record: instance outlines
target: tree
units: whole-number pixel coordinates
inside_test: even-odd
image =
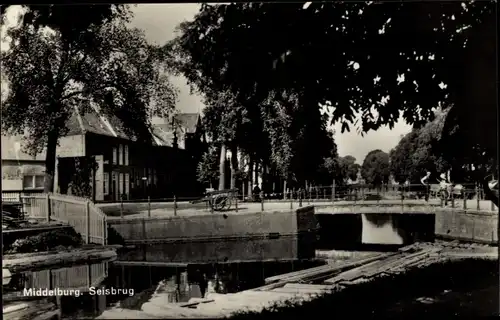
[[[446,121],[445,132],[451,134],[448,143],[460,141],[461,148],[447,149],[447,153],[474,163],[496,162],[497,145],[496,128],[496,62],[495,36],[496,4],[492,2],[408,2],[367,3],[325,2],[311,3],[307,9],[298,3],[276,5],[269,3],[235,3],[228,5],[203,5],[194,21],[183,24],[181,35],[175,40],[185,54],[184,70],[187,78],[194,81],[201,73],[212,88],[231,88],[235,95],[259,97],[263,100],[272,92],[299,92],[313,101],[335,107],[332,121],[343,121],[343,131],[357,121],[356,114],[362,116],[359,130],[365,132],[387,124],[392,127],[401,114],[409,124],[421,125],[434,117],[433,110],[440,104],[451,109]]]
[[[348,178],[354,181],[357,179],[358,172],[361,167],[357,162],[356,164],[356,158],[350,155],[347,155],[347,156],[339,158],[340,167],[343,173],[343,177],[346,179]]]
[[[389,164],[389,155],[386,153],[378,149],[369,152],[365,158],[363,162],[362,169],[362,175],[368,183],[376,186],[380,186],[388,181],[390,175]]]
[[[218,177],[219,173],[219,169],[218,165],[219,161],[218,157],[219,153],[216,147],[213,144],[202,156],[201,160],[198,164],[197,169],[197,175],[198,181],[204,183],[208,183],[212,187],[214,182]]]
[[[403,137],[395,148],[390,151],[390,169],[396,180],[402,182],[408,180],[413,183],[419,183],[425,172],[430,171],[434,173],[443,172],[451,168],[451,167],[441,155],[439,151],[440,147],[440,142],[446,117],[449,109],[443,111],[437,109],[435,119],[421,128],[413,128],[412,131]],[[460,168],[453,168],[454,171]]]
[[[115,14],[111,17],[99,23],[92,22],[80,29],[72,29],[67,23],[49,30],[26,23],[6,31],[11,40],[10,50],[2,52],[2,69],[10,89],[2,110],[2,127],[9,134],[25,134],[28,151],[34,154],[46,148],[45,192],[52,191],[55,166],[55,155],[58,139],[67,132],[66,123],[76,107],[82,112],[92,112],[91,104],[95,104],[101,114],[117,116],[122,122],[125,130],[139,141],[149,143],[151,139],[149,119],[151,115],[165,116],[173,109],[177,93],[168,80],[167,67],[158,52],[158,48],[147,43],[143,34],[140,30],[127,27],[128,14]],[[43,25],[53,26],[52,23],[42,20]],[[57,12],[61,13],[62,7],[53,7]]]

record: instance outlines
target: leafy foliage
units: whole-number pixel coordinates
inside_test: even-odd
[[[219,163],[219,151],[213,144],[202,156],[201,160],[198,164],[197,169],[197,177],[199,182],[212,184],[214,180],[218,179]]]
[[[47,251],[58,248],[70,249],[81,246],[83,242],[80,234],[76,233],[73,229],[63,229],[45,232],[32,236],[21,239],[17,239],[11,246],[6,248],[6,253],[25,253],[32,252]]]
[[[340,167],[342,171],[343,175],[346,179],[348,178],[354,181],[357,179],[359,170],[360,170],[361,166],[357,163],[356,162],[356,158],[350,155],[347,155],[347,156],[339,158]]]
[[[270,97],[278,97],[295,93],[310,100],[306,108],[322,103],[334,108],[332,121],[343,121],[342,131],[347,130],[352,123],[364,132],[388,124],[391,128],[401,115],[410,124],[421,125],[434,118],[434,110],[439,104],[452,109],[446,120],[446,134],[453,133],[447,141],[448,147],[459,140],[463,148],[446,148],[447,157],[480,163],[496,158],[497,142],[493,136],[496,129],[496,98],[494,86],[496,82],[495,37],[495,2],[394,2],[378,3],[314,2],[305,10],[301,2],[276,5],[271,3],[234,3],[227,5],[214,5],[204,4],[195,19],[180,26],[181,34],[171,45],[179,57],[179,69],[196,87],[220,91],[230,90],[240,100],[253,99],[253,109]],[[277,156],[281,159],[291,158],[287,150],[280,150]],[[279,134],[274,143],[282,143],[286,137]]]
[[[73,164],[74,164],[72,176],[70,181],[69,186],[71,190],[71,194],[77,196],[92,199],[92,178],[93,172],[98,169],[98,165],[94,157],[88,156],[86,157],[79,157],[73,158]]]
[[[10,50],[2,52],[2,69],[9,83],[10,91],[3,105],[2,127],[9,134],[27,134],[26,146],[31,154],[39,153],[45,146],[47,150],[47,178],[46,191],[51,189],[55,162],[55,151],[58,139],[67,132],[66,123],[77,107],[82,112],[97,112],[103,115],[115,115],[122,121],[125,131],[140,141],[151,142],[149,115],[166,115],[173,109],[177,93],[168,80],[168,67],[162,59],[157,47],[148,44],[141,30],[126,27],[128,16],[124,14],[116,14],[98,24],[93,16],[86,26],[84,22],[74,31],[67,23],[59,27],[42,13],[33,13],[34,17],[26,18],[31,24],[26,23],[17,28],[6,30],[11,42]],[[70,11],[76,10],[70,6],[55,7],[58,14],[65,8]],[[39,25],[54,26],[55,29],[38,28]]]
[[[409,133],[403,137],[395,148],[390,151],[390,169],[395,178],[399,182],[403,182],[408,179],[411,183],[419,183],[420,180],[427,171],[434,173],[444,172],[450,168],[447,162],[442,158],[437,150],[440,142],[444,124],[448,110],[444,111],[437,111],[435,119],[421,128],[415,128]]]
[[[390,174],[389,165],[389,155],[386,153],[378,149],[369,152],[365,158],[363,162],[362,169],[362,175],[368,184],[380,185],[387,182],[389,178]]]

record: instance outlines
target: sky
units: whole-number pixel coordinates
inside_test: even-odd
[[[131,26],[136,27],[143,30],[148,41],[159,44],[163,44],[175,37],[175,29],[182,22],[192,20],[199,9],[199,4],[187,3],[189,4],[142,4],[131,7],[134,14]],[[333,127],[335,130],[335,140],[338,147],[338,152],[340,156],[352,155],[357,159],[357,162],[361,164],[367,153],[375,149],[380,149],[386,152],[396,146],[402,135],[406,134],[411,130],[411,126],[407,125],[404,121],[399,121],[391,131],[388,127],[383,127],[375,131],[370,131],[362,136],[355,130],[341,134],[341,124],[337,123]],[[172,82],[179,90],[178,102],[176,108],[181,112],[191,113],[192,112],[200,112],[203,108],[203,104],[199,96],[190,94],[190,89],[184,77],[171,77]],[[13,8],[8,10],[8,17],[19,13],[19,11]],[[2,41],[2,50],[6,48],[4,41]]]

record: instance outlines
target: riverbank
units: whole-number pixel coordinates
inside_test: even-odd
[[[12,274],[30,270],[37,270],[54,266],[61,266],[98,261],[108,259],[115,259],[117,256],[116,250],[122,246],[85,246],[80,248],[68,249],[61,251],[52,251],[28,253],[10,254],[4,255],[2,261],[4,269],[8,269]]]

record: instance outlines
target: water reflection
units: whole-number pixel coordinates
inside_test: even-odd
[[[434,233],[435,217],[431,214],[382,214],[378,213],[370,214],[331,214],[321,213],[315,215],[319,225],[319,238],[318,249],[366,250],[374,250],[378,251],[393,250],[404,245],[407,245],[417,241],[434,241]]]
[[[269,262],[257,261],[245,263],[205,264],[190,264],[184,267],[124,266],[114,262],[106,262],[22,273],[14,275],[9,283],[3,287],[4,318],[16,319],[20,317],[19,313],[28,318],[33,318],[37,315],[49,319],[96,318],[106,310],[117,308],[139,310],[144,303],[159,297],[164,304],[186,303],[193,298],[202,298],[211,293],[232,293],[264,285],[264,279],[275,275],[317,266],[322,263],[305,260],[290,260]],[[23,293],[23,289],[36,289],[80,290],[80,294],[70,296],[26,297]],[[133,289],[134,294],[93,294],[91,287],[102,290]],[[21,305],[22,310],[10,312]]]
[[[24,272],[13,275],[8,283],[3,285],[4,318],[16,319],[20,317],[32,318],[36,316],[46,319],[58,319],[86,316],[94,317],[102,313],[106,308],[106,295],[91,295],[90,288],[102,288],[102,282],[107,278],[108,261],[102,262],[68,267]]]
[[[142,262],[189,263],[230,263],[272,260],[312,259],[315,255],[315,249],[316,235],[312,233],[290,237],[280,237],[276,239],[246,240],[221,241],[178,243],[166,243],[138,245],[132,250],[121,252],[117,260],[126,261]]]
[[[361,214],[362,224],[362,237],[361,242],[364,244],[375,244],[398,245],[402,245],[404,241],[403,237],[400,235],[399,230],[396,225],[392,215],[388,214]]]

